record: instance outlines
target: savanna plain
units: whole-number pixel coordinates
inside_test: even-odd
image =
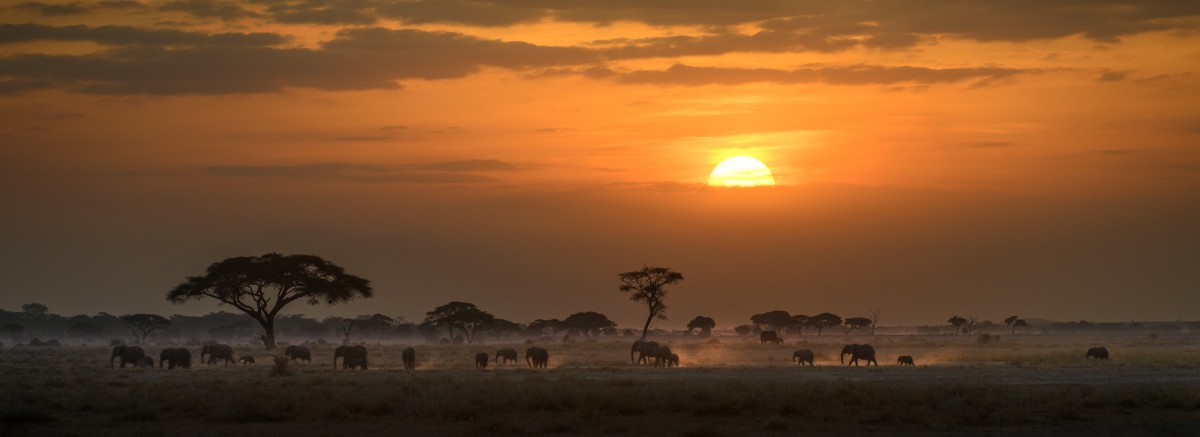
[[[235,355],[255,355],[258,365],[209,365],[199,361],[199,347],[193,347],[192,369],[110,368],[108,347],[71,345],[56,347],[4,346],[0,355],[0,435],[234,435],[238,434],[535,435],[643,434],[693,436],[832,434],[920,435],[1004,434],[1031,435],[1200,435],[1200,334],[1182,333],[1156,337],[1034,334],[979,337],[956,335],[819,336],[789,337],[783,345],[761,344],[756,337],[651,337],[670,346],[681,358],[681,368],[667,368],[630,364],[631,336],[568,343],[538,342],[550,352],[549,369],[491,362],[486,370],[475,369],[474,354],[513,347],[524,357],[525,342],[484,341],[473,344],[416,344],[416,370],[403,370],[400,344],[368,344],[370,370],[345,370],[333,366],[333,345],[312,345],[313,361],[288,363],[292,376],[272,376],[271,353],[248,345],[235,346]],[[845,343],[870,343],[877,349],[878,367],[841,366],[838,354]],[[815,351],[816,367],[800,367],[790,360],[794,350],[804,348]],[[1108,362],[1085,359],[1087,347],[1103,345],[1112,353]],[[913,355],[916,367],[896,365],[899,355]],[[146,353],[157,358],[161,347],[147,346]]]

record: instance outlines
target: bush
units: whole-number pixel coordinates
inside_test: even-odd
[[[119,346],[124,346],[126,345],[125,341],[122,340],[118,338],[114,338],[110,340],[109,345],[114,347]]]
[[[985,345],[999,341],[999,336],[986,333],[978,335],[977,342],[981,345]]]

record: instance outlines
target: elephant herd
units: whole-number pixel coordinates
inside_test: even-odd
[[[669,347],[659,345],[658,342],[638,340],[633,343],[631,350],[631,362],[638,364],[652,364],[656,367],[678,367],[680,363],[679,356],[673,352]],[[633,359],[636,352],[637,358]]]
[[[632,364],[652,364],[656,367],[679,367],[681,358],[668,347],[653,341],[637,340],[632,344],[630,355]],[[118,358],[122,369],[128,364],[134,367],[154,367],[154,359],[146,354],[143,348],[136,346],[117,346],[112,349],[109,367],[115,367]],[[206,344],[201,348],[200,360],[210,365],[222,362],[226,365],[235,362],[242,364],[255,364],[254,356],[244,355],[235,360],[232,346],[221,344]],[[368,350],[362,345],[345,345],[335,348],[333,361],[335,370],[341,358],[342,369],[368,369]],[[846,344],[841,351],[838,358],[842,365],[878,365],[874,347],[868,344]],[[169,348],[161,350],[158,367],[191,369],[192,355],[187,348]],[[531,347],[526,350],[525,360],[529,368],[548,368],[549,352],[541,347]],[[287,346],[283,353],[289,360],[311,362],[311,351],[305,346]],[[518,364],[518,350],[505,347],[494,354],[494,364]],[[792,361],[801,366],[807,364],[814,367],[815,355],[811,349],[800,349],[793,352]],[[414,348],[408,347],[401,352],[403,364],[406,370],[415,369],[416,353]],[[1091,347],[1084,356],[1089,359],[1109,360],[1109,351],[1104,347]],[[484,351],[474,355],[475,369],[486,370],[491,356]],[[773,331],[763,332],[762,342],[780,343],[782,339]],[[900,355],[895,362],[902,366],[915,366],[914,358],[909,355]],[[851,359],[846,361],[847,354]]]

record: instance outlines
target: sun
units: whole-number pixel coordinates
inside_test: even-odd
[[[742,187],[775,186],[775,181],[769,168],[757,159],[745,156],[736,156],[724,160],[715,167],[709,177],[708,185],[722,187]]]

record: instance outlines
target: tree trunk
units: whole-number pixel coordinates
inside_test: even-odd
[[[273,320],[260,321],[265,333],[262,339],[266,350],[274,350],[277,348],[275,340],[275,333],[273,327]]]
[[[654,316],[654,312],[651,311],[645,323],[640,341],[645,341],[647,337],[648,333],[648,328]]]

